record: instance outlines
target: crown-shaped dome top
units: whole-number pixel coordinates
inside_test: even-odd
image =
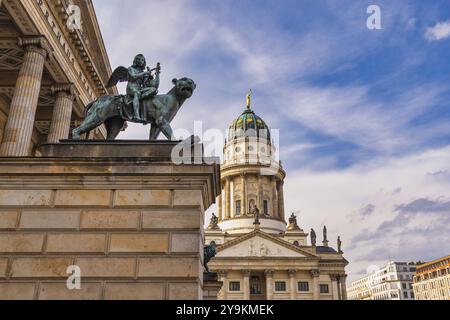
[[[232,140],[244,137],[254,137],[264,139],[270,141],[270,130],[269,128],[262,118],[255,114],[255,112],[248,107],[237,119],[233,121],[229,128],[229,140]]]

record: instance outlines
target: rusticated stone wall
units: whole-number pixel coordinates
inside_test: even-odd
[[[203,276],[204,210],[211,205],[218,189],[218,170],[216,165],[175,166],[169,161],[155,162],[151,159],[97,159],[43,158],[16,159],[0,158],[0,299],[203,299]],[[66,283],[68,278],[67,267],[77,265],[81,272],[81,290],[68,290]]]

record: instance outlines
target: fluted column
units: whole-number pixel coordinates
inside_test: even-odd
[[[227,177],[225,180],[225,217],[226,219],[230,219],[231,217],[231,197],[230,178]]]
[[[342,300],[348,300],[347,290],[346,285],[347,275],[345,275],[340,277],[341,281]]]
[[[339,295],[338,280],[338,276],[334,275],[330,275],[330,276],[332,283],[332,290],[333,300],[339,300]]]
[[[273,285],[274,287],[273,280],[274,270],[267,270],[265,271],[266,281],[266,294],[267,300],[273,300],[273,292],[274,290]]]
[[[313,296],[313,300],[320,300],[320,295],[319,280],[320,274],[319,270],[311,270],[312,282],[312,288]]]
[[[241,207],[241,215],[247,215],[247,209],[246,184],[246,179],[245,174],[242,174],[241,177],[241,198],[242,202]]]
[[[340,276],[337,276],[337,280],[338,294],[338,300],[342,300],[342,291],[341,280]]]
[[[249,302],[250,298],[250,279],[251,271],[249,270],[244,270],[242,271],[244,280],[243,283],[244,300]]]
[[[75,97],[74,92],[74,86],[70,84],[64,85],[56,85],[51,88],[52,92],[56,97],[55,103],[53,111],[53,115],[49,133],[47,140],[48,143],[59,143],[59,141],[64,139],[68,139],[69,137],[71,118],[73,106],[73,102]]]
[[[218,217],[220,223],[223,219],[222,198],[222,190],[221,188],[221,193],[219,194],[217,198],[218,206]]]
[[[261,176],[258,176],[258,207],[261,213],[264,213],[263,191],[262,178]]]
[[[24,58],[16,84],[14,95],[11,104],[2,144],[0,150],[0,155],[13,157],[28,156],[29,152],[35,117],[40,90],[45,59],[51,52],[50,46],[44,37],[25,37],[19,39],[18,43],[25,51]]]
[[[272,190],[273,198],[272,196],[273,206],[273,217],[275,218],[279,218],[278,207],[278,199],[277,184],[276,179],[274,176],[272,179]]]
[[[278,206],[279,210],[279,214],[280,218],[283,222],[286,221],[284,203],[284,183],[285,182],[281,181],[278,186],[278,200],[279,204]]]
[[[296,282],[297,270],[288,270],[289,277],[290,281],[290,300],[296,300],[297,292],[297,284]]]
[[[228,281],[227,276],[227,271],[225,270],[220,270],[218,273],[220,283],[221,281],[222,283],[222,287],[219,293],[218,299],[221,300],[227,300]]]

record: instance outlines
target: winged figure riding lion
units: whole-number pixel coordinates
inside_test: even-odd
[[[151,124],[149,140],[156,140],[161,132],[167,139],[172,140],[173,132],[170,124],[185,101],[191,97],[196,87],[195,82],[190,78],[172,79],[174,86],[167,94],[158,94],[161,68],[159,62],[154,70],[147,67],[145,58],[141,53],[135,57],[132,67],[118,67],[113,73],[108,83],[107,88],[113,87],[120,82],[128,81],[126,95],[105,95],[90,103],[85,109],[85,119],[81,125],[72,131],[72,139],[77,140],[81,139],[81,135],[89,132],[104,123],[107,130],[107,140],[114,140],[126,127],[127,121],[136,123]]]

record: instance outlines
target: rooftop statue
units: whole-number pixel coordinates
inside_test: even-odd
[[[107,130],[107,140],[114,140],[120,132],[126,130],[126,121],[151,125],[149,140],[156,140],[161,131],[167,139],[171,140],[173,132],[170,124],[185,101],[191,97],[196,87],[195,82],[190,78],[172,79],[174,86],[167,94],[158,94],[161,67],[159,63],[152,71],[147,67],[145,57],[141,54],[136,56],[132,66],[128,68],[118,67],[113,73],[106,87],[112,87],[121,82],[128,81],[126,95],[105,95],[90,103],[86,108],[84,122],[77,128],[72,131],[73,140],[79,140],[82,134],[87,133],[104,123]]]
[[[338,253],[342,253],[340,254],[344,253],[342,249],[342,241],[340,235],[337,240],[338,252]]]
[[[211,218],[210,223],[207,229],[210,230],[220,230],[220,227],[218,226],[219,220],[217,216],[213,213]]]
[[[314,229],[311,229],[311,233],[310,231],[311,237],[311,244],[314,248],[316,246],[317,242],[317,237],[316,233]]]

